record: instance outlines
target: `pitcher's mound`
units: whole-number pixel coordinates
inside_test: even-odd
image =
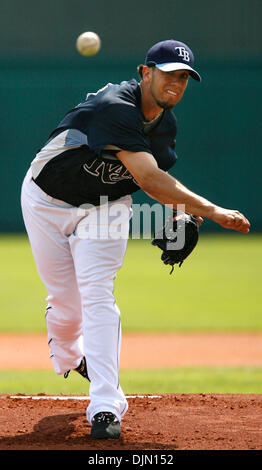
[[[90,425],[86,420],[85,410],[89,402],[88,397],[65,397],[37,396],[27,397],[23,396],[1,395],[0,400],[1,417],[0,422],[0,450],[140,450],[262,450],[262,395],[172,394],[156,396],[151,395],[128,397],[129,409],[122,421],[122,435],[120,439],[114,440],[93,440],[90,436]]]

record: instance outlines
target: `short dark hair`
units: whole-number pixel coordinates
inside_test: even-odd
[[[141,79],[142,77],[143,79],[143,64],[141,64],[137,66],[137,72]]]

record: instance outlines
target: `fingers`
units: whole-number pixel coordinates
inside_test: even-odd
[[[201,216],[197,216],[198,226],[200,227],[203,222],[203,218]]]
[[[213,206],[211,215],[208,217],[212,220],[219,224],[223,227],[229,229],[235,230],[244,233],[248,233],[250,228],[250,223],[246,217],[237,210],[226,209],[218,206]]]
[[[231,211],[231,212],[227,214],[227,220],[225,225],[223,225],[227,228],[242,232],[243,233],[249,233],[250,223],[246,217],[238,211]]]

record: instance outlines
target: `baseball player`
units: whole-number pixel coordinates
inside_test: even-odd
[[[191,191],[167,172],[176,162],[175,144],[177,124],[172,108],[182,99],[190,77],[200,82],[200,76],[194,68],[194,57],[190,48],[184,43],[174,40],[165,40],[152,46],[147,53],[144,64],[138,67],[140,82],[135,79],[117,84],[110,83],[95,93],[88,93],[84,101],[71,109],[52,132],[33,160],[23,182],[21,199],[24,221],[39,274],[48,292],[46,314],[50,356],[56,373],[68,376],[69,370],[76,370],[89,382],[90,403],[86,411],[87,419],[91,424],[91,437],[96,438],[119,438],[121,434],[120,423],[129,406],[119,382],[119,360],[121,340],[120,312],[114,297],[114,279],[123,262],[129,233],[129,221],[132,215],[132,192],[142,189],[159,203],[172,205],[185,204],[185,212],[195,214],[201,222],[206,217],[226,228],[248,233],[250,223],[239,211],[222,208]]]

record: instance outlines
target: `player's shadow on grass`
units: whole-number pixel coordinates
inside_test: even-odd
[[[33,431],[29,433],[23,432],[22,428],[17,431],[18,435],[7,437],[0,437],[0,450],[83,450],[119,450],[168,449],[175,449],[176,446],[158,444],[157,442],[144,442],[139,436],[139,442],[132,442],[132,438],[128,440],[128,432],[123,429],[121,438],[117,439],[95,440],[90,437],[91,425],[87,422],[85,413],[73,413],[50,416],[46,416],[33,426]]]

